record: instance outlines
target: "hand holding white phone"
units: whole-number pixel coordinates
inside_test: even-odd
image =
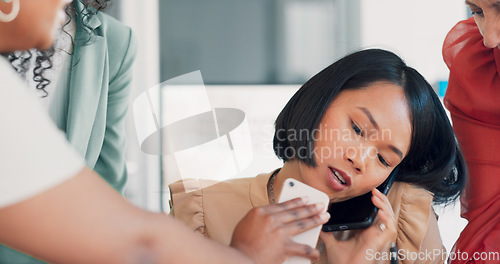
[[[287,178],[284,183],[279,200],[279,204],[280,203],[293,199],[301,197],[308,197],[308,204],[312,204],[323,203],[324,205],[322,212],[324,212],[327,210],[329,202],[329,197],[324,193],[301,182],[294,179]],[[308,245],[314,248],[316,246],[319,236],[321,229],[321,225],[312,229],[297,235],[292,238],[295,242]],[[292,257],[283,262],[286,264],[310,264],[311,262],[309,259],[301,257]]]

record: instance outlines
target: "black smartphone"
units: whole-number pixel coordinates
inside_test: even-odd
[[[376,216],[378,209],[372,202],[371,199],[372,193],[370,192],[365,194],[345,201],[330,204],[328,210],[331,216],[330,220],[322,226],[322,231],[327,232],[347,230],[360,229],[369,227],[372,223]],[[377,189],[386,195],[391,187],[398,172],[398,167],[396,167],[389,176]]]

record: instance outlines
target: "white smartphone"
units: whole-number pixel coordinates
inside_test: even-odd
[[[308,204],[324,203],[323,213],[327,210],[329,202],[329,197],[324,193],[301,182],[294,179],[287,178],[284,183],[279,200],[279,204],[280,203],[296,198],[303,197],[308,197]],[[321,225],[312,229],[297,235],[292,238],[295,242],[308,245],[315,248],[318,241],[319,236],[321,228]],[[283,263],[286,264],[311,264],[311,261],[309,259],[301,257],[292,257]]]

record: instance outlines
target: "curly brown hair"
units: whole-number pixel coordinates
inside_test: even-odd
[[[15,70],[26,80],[26,74],[30,67],[30,62],[34,55],[35,57],[35,66],[33,69],[33,79],[36,84],[36,89],[43,92],[42,98],[48,96],[48,92],[44,88],[52,82],[44,76],[45,71],[52,68],[53,66],[52,58],[55,53],[54,46],[46,50],[18,51],[6,54],[1,54],[9,60]],[[74,5],[71,4],[65,7],[65,11],[67,15],[67,20],[61,30],[70,37],[74,46],[75,41],[71,35],[65,29],[66,26],[71,23],[73,16],[80,20],[85,32],[89,35],[84,43],[78,43],[84,45],[91,43],[93,34],[92,30],[87,24],[91,17],[95,15],[109,6],[111,0],[73,0],[75,1],[79,1],[83,3],[87,12],[83,12],[86,14],[77,14]]]

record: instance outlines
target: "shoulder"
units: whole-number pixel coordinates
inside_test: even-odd
[[[237,179],[226,181],[203,180],[199,179],[187,179],[178,181],[169,185],[171,196],[173,202],[178,202],[182,200],[193,200],[197,199],[196,197],[202,198],[206,200],[209,199],[219,199],[223,200],[229,197],[233,198],[242,197],[248,197],[249,189],[253,178],[246,178],[242,179]]]
[[[135,39],[132,31],[130,27],[126,26],[111,16],[101,11],[98,11],[91,7],[85,7],[84,3],[80,0],[73,1],[77,16],[78,24],[80,26],[84,24],[89,27],[92,32],[99,36],[104,37],[108,46],[112,46],[114,49],[108,48],[114,52],[117,48],[118,51],[130,49],[128,47],[135,44]],[[81,29],[76,31],[82,33],[86,31]],[[83,36],[83,40],[87,40],[87,36]]]
[[[228,232],[233,230],[227,226],[232,226],[240,220],[252,206],[249,197],[249,187],[253,178],[245,178],[221,182],[209,180],[187,179],[176,182],[169,185],[171,196],[170,205],[171,209],[171,213],[174,217],[183,222],[192,229],[206,235],[206,230],[222,226],[228,227],[228,230],[218,230],[222,233]],[[220,238],[221,241],[227,238]],[[214,237],[218,234],[212,234]]]
[[[454,25],[452,29],[449,32],[446,37],[446,42],[452,42],[456,40],[461,39],[467,38],[475,35],[479,35],[480,36],[479,30],[474,20],[472,17],[465,20],[463,20]]]
[[[130,27],[127,26],[122,23],[109,15],[102,12],[100,12],[96,15],[101,22],[101,26],[103,34],[106,38],[108,43],[119,43],[122,47],[124,43],[128,43],[132,40],[133,36],[133,32]]]
[[[403,182],[395,182],[391,188],[387,196],[388,196],[391,205],[395,205],[400,206],[404,204],[420,204],[421,206],[426,208],[431,206],[432,201],[433,197],[432,193],[422,188],[412,184]]]
[[[113,79],[118,76],[123,72],[129,72],[134,62],[137,51],[137,41],[132,29],[109,15],[102,12],[98,12],[90,20],[89,24],[96,29],[94,31],[97,36],[104,38],[110,73],[110,78]]]
[[[70,146],[62,132],[57,129],[36,98],[26,90],[25,85],[13,70],[8,62],[0,57],[0,77],[2,81],[0,88],[2,95],[0,99],[0,121],[2,125],[2,135],[0,139],[0,167],[2,171],[0,175],[0,186],[5,187],[0,193],[0,208],[4,206],[18,202],[42,192],[64,181],[77,174],[83,167],[83,161],[79,154]],[[29,160],[29,166],[25,165]]]
[[[170,214],[190,227],[190,228],[203,234],[205,233],[205,229],[202,192],[202,187],[201,189],[202,182],[193,179],[191,180],[182,180],[169,185],[170,193]]]
[[[473,18],[469,18],[469,19],[461,21],[452,28],[447,35],[443,44],[443,59],[451,71],[456,64],[465,64],[469,63],[469,58],[474,58],[470,56],[474,56],[487,52],[492,50],[483,46],[483,39]]]
[[[435,217],[431,215],[433,196],[429,191],[409,183],[395,182],[388,195],[388,197],[394,212],[397,219],[398,234],[397,237],[398,247],[415,252],[419,252],[427,230],[428,226],[429,217]]]
[[[137,40],[132,30],[114,18],[102,12],[100,12],[96,15],[101,23],[99,30],[100,34],[105,38],[108,57],[109,58],[110,74],[111,80],[123,73],[131,74],[130,68],[131,70],[137,51]]]

